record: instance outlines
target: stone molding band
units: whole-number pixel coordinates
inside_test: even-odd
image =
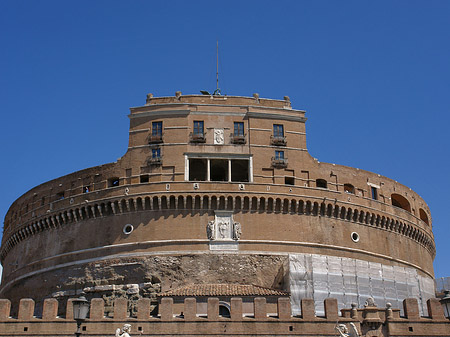
[[[71,261],[32,271],[17,277],[9,281],[0,288],[0,296],[12,285],[19,280],[35,275],[62,268],[103,260],[115,259],[119,257],[136,257],[160,255],[209,254],[223,254],[223,251],[192,251],[179,250],[175,251],[157,251],[129,253],[119,253],[110,255],[98,256],[91,258]],[[315,247],[347,251],[371,256],[387,260],[408,266],[416,269],[434,279],[433,275],[419,266],[404,260],[394,258],[390,256],[382,254],[370,252],[366,250],[340,246],[306,242],[267,240],[240,240],[239,244],[253,244],[276,245]],[[39,260],[28,265],[34,265],[54,259],[69,256],[121,247],[136,248],[142,248],[142,246],[166,246],[178,244],[208,244],[210,240],[202,239],[190,239],[188,240],[162,240],[135,242],[109,245],[99,247],[84,249],[56,255]],[[250,251],[227,251],[227,254],[256,255],[256,254],[267,255],[285,255],[294,254],[292,252]]]

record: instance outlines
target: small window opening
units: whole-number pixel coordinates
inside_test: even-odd
[[[142,326],[138,326],[138,331],[142,331],[143,330]]]
[[[59,191],[56,195],[57,200],[61,200],[64,199],[64,191],[60,192]]]
[[[408,328],[410,332],[413,332],[413,327],[410,327]]]
[[[360,238],[359,234],[355,232],[352,232],[351,235],[352,241],[357,242],[359,242]]]
[[[108,179],[108,187],[114,187],[119,186],[120,182],[119,178],[117,177],[112,178]]]
[[[83,326],[82,329],[82,331],[86,331],[87,327],[85,326]]]
[[[222,317],[230,318],[231,317],[230,312],[230,308],[225,304],[219,304],[219,316]]]
[[[228,160],[220,159],[211,159],[210,162],[210,180],[213,181],[228,181]]]
[[[153,148],[152,151],[152,159],[160,159],[161,157],[161,148]]]
[[[373,200],[378,200],[378,193],[377,188],[376,188],[372,186],[371,187],[371,195]]]
[[[83,187],[83,193],[89,193],[90,191],[90,186],[88,185],[84,186]]]
[[[411,209],[409,201],[404,197],[402,195],[396,194],[392,194],[391,197],[391,201],[393,206],[401,208],[409,212],[411,212]]]
[[[189,159],[189,180],[192,181],[206,181],[207,179],[207,160],[205,159]]]
[[[127,235],[131,234],[131,233],[134,229],[133,225],[129,224],[126,224],[123,229],[123,233]]]
[[[323,179],[316,179],[316,187],[319,188],[325,188],[326,190],[327,186],[327,181]]]
[[[292,177],[285,176],[285,184],[288,185],[295,185],[295,179],[296,178]]]
[[[140,178],[140,183],[148,183],[149,181],[149,175],[141,175]]]
[[[247,160],[231,160],[231,181],[234,182],[248,182],[249,180],[249,161]]]
[[[424,221],[428,226],[429,224],[429,222],[428,217],[426,213],[423,209],[419,209],[419,215],[421,220]]]
[[[344,184],[344,191],[347,193],[351,194],[355,194],[355,189],[353,185],[351,184]]]
[[[42,207],[45,203],[45,197],[42,197],[41,200],[41,205]]]
[[[289,331],[293,331],[293,326],[289,326]]]
[[[25,333],[26,332],[28,331],[28,327],[24,327],[23,329]]]

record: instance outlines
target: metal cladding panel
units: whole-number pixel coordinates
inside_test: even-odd
[[[327,298],[332,297],[338,300],[339,309],[350,308],[352,303],[357,303],[358,307],[363,307],[368,297],[373,297],[377,306],[384,307],[388,301],[395,308],[403,310],[402,300],[409,297],[418,298],[421,314],[426,312],[426,300],[434,296],[434,282],[431,278],[418,275],[415,269],[395,266],[391,266],[354,259],[312,254],[291,254],[289,259],[290,263],[289,270],[289,285],[291,293],[291,301],[293,314],[301,314],[300,304],[301,298],[314,298],[316,311],[319,316],[324,314],[324,306],[323,301]]]

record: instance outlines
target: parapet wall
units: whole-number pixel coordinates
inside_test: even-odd
[[[115,299],[113,317],[104,317],[104,301],[100,299],[93,299],[90,304],[89,318],[83,323],[82,332],[84,336],[113,336],[115,329],[127,323],[132,325],[131,335],[152,336],[164,335],[191,336],[220,336],[267,335],[336,336],[336,324],[345,324],[354,323],[361,336],[404,336],[408,335],[423,336],[448,336],[450,332],[450,321],[444,317],[443,309],[438,300],[433,298],[427,301],[428,316],[420,317],[417,299],[406,299],[403,303],[405,316],[401,317],[398,309],[392,309],[389,304],[384,309],[369,305],[360,310],[354,306],[350,309],[344,309],[339,316],[337,299],[329,298],[324,301],[325,316],[316,316],[313,299],[302,299],[301,304],[302,314],[292,317],[289,298],[278,298],[277,313],[267,313],[266,298],[259,297],[254,299],[254,316],[244,316],[242,309],[242,298],[232,298],[230,304],[230,317],[219,317],[219,298],[209,298],[207,315],[197,315],[196,298],[185,298],[183,315],[174,315],[173,298],[162,298],[158,316],[150,316],[150,299],[139,299],[137,317],[129,317],[127,300],[123,298]],[[0,300],[0,336],[72,336],[76,329],[76,325],[73,319],[72,300],[69,300],[64,317],[57,317],[58,301],[54,299],[46,299],[43,304],[42,317],[34,317],[35,305],[32,299],[21,299],[17,317],[10,317],[11,304],[9,300]]]

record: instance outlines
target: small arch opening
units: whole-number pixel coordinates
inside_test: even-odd
[[[429,222],[428,217],[425,211],[421,208],[419,210],[419,215],[421,220],[424,221],[428,226],[429,224]]]
[[[411,207],[409,202],[406,198],[401,195],[397,194],[392,194],[391,197],[391,201],[393,206],[401,208],[409,212],[411,212]]]
[[[230,311],[230,307],[228,303],[223,302],[219,302],[219,316],[221,317],[230,318],[231,316]]]
[[[355,189],[353,185],[348,183],[347,183],[345,184],[344,185],[344,192],[347,193],[351,194],[355,194]]]

